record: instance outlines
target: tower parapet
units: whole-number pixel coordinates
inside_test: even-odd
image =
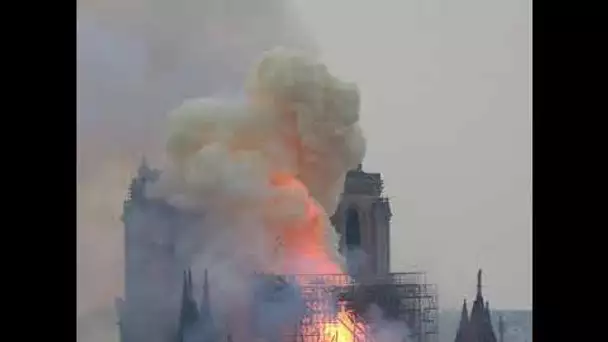
[[[382,196],[384,189],[383,181],[380,173],[368,173],[364,171],[361,164],[355,169],[347,172],[344,188],[344,193],[354,195],[354,194],[371,196],[374,197],[378,197]]]

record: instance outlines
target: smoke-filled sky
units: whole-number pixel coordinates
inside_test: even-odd
[[[277,0],[156,1],[150,0],[108,1],[83,0],[79,3],[78,20],[78,315],[103,307],[109,307],[122,290],[122,228],[119,220],[127,184],[142,153],[158,164],[162,158],[166,112],[190,96],[236,95],[246,70],[261,52],[276,45],[316,46],[331,69],[343,78],[359,83],[362,100],[362,125],[369,142],[364,169],[383,173],[394,214],[392,230],[392,270],[402,272],[413,267],[429,271],[430,280],[439,283],[441,308],[458,307],[464,295],[473,296],[476,267],[484,267],[487,296],[494,308],[531,308],[531,47],[530,2],[522,0],[405,1],[393,0],[298,0],[293,3]]]

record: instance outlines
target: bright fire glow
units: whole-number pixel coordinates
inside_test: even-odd
[[[283,254],[280,261],[284,264],[279,266],[279,272],[283,274],[291,273],[310,274],[340,274],[343,270],[327,255],[326,230],[324,223],[324,211],[315,200],[311,198],[304,184],[293,175],[286,173],[277,173],[272,176],[271,184],[281,190],[286,190],[294,194],[303,201],[305,215],[299,216],[292,220],[271,224],[272,229],[278,230],[277,234],[280,236]],[[270,210],[277,209],[274,205]]]
[[[336,321],[331,323],[324,323],[323,330],[323,342],[344,342],[365,341],[365,326],[362,324],[356,324],[353,315],[354,314],[347,312],[342,306],[336,316]]]
[[[291,273],[295,270],[299,273],[312,275],[317,274],[343,274],[342,269],[328,256],[326,248],[326,240],[323,209],[309,195],[305,185],[294,176],[287,173],[275,173],[271,180],[271,184],[279,189],[287,189],[291,191],[298,192],[305,198],[305,215],[301,216],[299,220],[286,222],[282,222],[283,226],[278,227],[282,240],[283,248],[283,265],[279,266],[281,273]],[[353,313],[348,312],[342,304],[334,318],[321,322],[316,329],[321,335],[321,339],[317,342],[345,342],[366,341],[365,334],[366,328],[362,323],[357,323]],[[305,260],[305,262],[296,264],[289,264],[290,260]],[[300,278],[300,282],[305,281]]]
[[[290,220],[279,222],[267,222],[272,236],[278,235],[280,239],[282,254],[279,258],[279,264],[274,271],[280,274],[302,274],[315,275],[330,274],[337,275],[344,274],[341,268],[328,254],[326,213],[310,194],[305,184],[293,173],[276,171],[270,175],[270,185],[281,193],[291,193],[302,206],[304,215],[296,215]],[[366,341],[366,328],[364,324],[356,322],[354,314],[347,311],[342,304],[333,319],[321,319],[315,330],[321,335],[315,342],[345,342]],[[296,129],[295,117],[287,110],[283,110],[284,127],[282,143],[299,158],[306,154]],[[268,210],[282,210],[282,199],[278,198],[269,206]],[[304,280],[300,278],[301,285],[307,285]],[[339,284],[324,284],[328,285],[341,285]]]

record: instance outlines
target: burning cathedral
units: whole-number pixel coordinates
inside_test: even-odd
[[[244,83],[245,101],[224,101],[212,98],[188,100],[169,114],[166,154],[168,163],[162,174],[142,162],[124,205],[125,240],[125,295],[118,303],[121,342],[210,342],[232,340],[236,342],[266,341],[270,342],[433,341],[437,338],[435,288],[427,284],[423,273],[392,273],[390,267],[390,207],[380,174],[363,172],[362,166],[366,143],[359,122],[360,95],[356,84],[340,80],[321,62],[302,53],[278,48],[264,54]]]
[[[435,342],[438,338],[436,288],[427,282],[424,273],[392,273],[390,266],[390,225],[391,213],[389,201],[383,194],[383,182],[380,173],[367,173],[360,167],[347,173],[341,198],[337,210],[331,217],[331,223],[340,236],[339,251],[347,260],[348,274],[301,275],[293,274],[252,274],[250,309],[236,325],[249,325],[247,341],[312,342],[380,341],[374,330],[377,322],[396,322],[406,327],[407,334],[399,339],[406,341]],[[214,274],[205,270],[194,277],[198,282],[194,281],[188,254],[183,248],[190,238],[188,232],[196,218],[177,209],[163,200],[148,198],[145,194],[146,188],[160,177],[160,171],[151,169],[144,160],[130,186],[128,197],[124,203],[124,246],[125,250],[124,297],[117,300],[120,337],[121,342],[196,342],[237,341],[231,330],[212,309],[223,306],[219,299],[214,299],[214,289],[211,285]],[[290,298],[290,309],[266,320],[286,298]]]

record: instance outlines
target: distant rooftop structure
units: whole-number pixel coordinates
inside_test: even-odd
[[[466,299],[462,307],[460,324],[455,338],[455,342],[497,342],[496,336],[494,333],[490,316],[489,302],[485,302],[482,293],[482,271],[480,268],[477,275],[477,291],[475,299],[472,306],[470,316],[468,314]]]

